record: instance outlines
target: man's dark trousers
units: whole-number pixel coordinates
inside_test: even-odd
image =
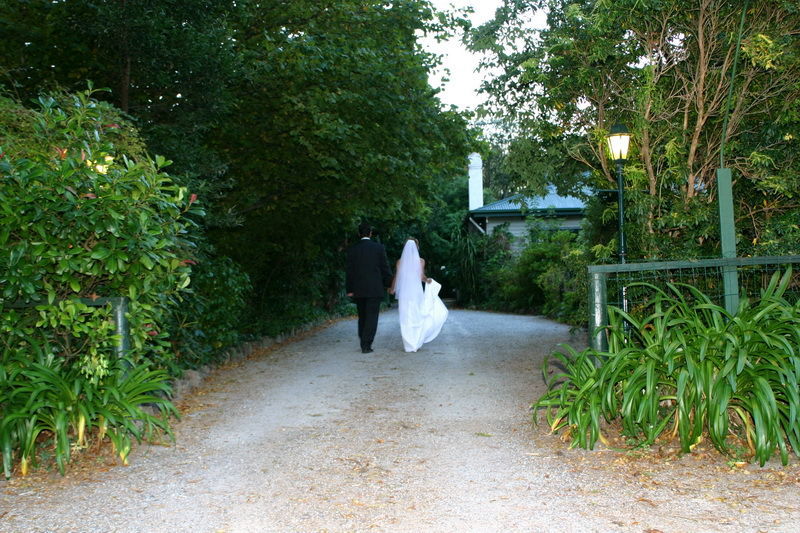
[[[371,349],[377,329],[380,307],[383,297],[362,297],[360,298],[354,298],[358,312],[358,334],[362,351]]]

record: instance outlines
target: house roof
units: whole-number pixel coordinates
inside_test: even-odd
[[[521,215],[522,206],[527,205],[527,214],[544,214],[552,212],[558,215],[568,215],[583,214],[586,207],[585,203],[580,199],[572,196],[562,196],[555,193],[555,188],[550,186],[546,195],[535,197],[528,197],[518,194],[469,211],[472,216],[496,216]]]

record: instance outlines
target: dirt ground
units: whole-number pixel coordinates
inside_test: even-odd
[[[182,419],[174,424],[177,442],[136,446],[125,468],[106,455],[89,451],[65,475],[40,471],[29,477],[0,482],[0,531],[139,532],[347,532],[351,531],[492,532],[787,532],[800,530],[800,469],[797,464],[735,465],[703,445],[684,456],[667,446],[636,452],[600,447],[594,451],[571,450],[543,425],[532,426],[529,406],[544,390],[540,362],[562,341],[581,347],[582,339],[571,336],[568,327],[537,317],[453,310],[439,338],[412,354],[403,353],[395,309],[382,314],[373,354],[360,354],[354,319],[340,321],[218,369],[181,401]]]

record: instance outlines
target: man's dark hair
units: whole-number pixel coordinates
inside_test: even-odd
[[[358,229],[359,238],[368,237],[371,235],[372,231],[372,226],[366,222],[362,222],[359,226]]]

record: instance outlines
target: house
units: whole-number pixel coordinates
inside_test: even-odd
[[[559,229],[578,231],[585,216],[586,205],[584,201],[575,197],[558,195],[553,186],[548,186],[548,191],[544,196],[528,197],[518,194],[483,206],[482,163],[479,153],[470,154],[469,177],[469,204],[468,223],[472,229],[485,233],[490,233],[499,226],[508,224],[507,230],[517,238],[526,238],[528,233],[526,219],[533,216],[557,220]]]

